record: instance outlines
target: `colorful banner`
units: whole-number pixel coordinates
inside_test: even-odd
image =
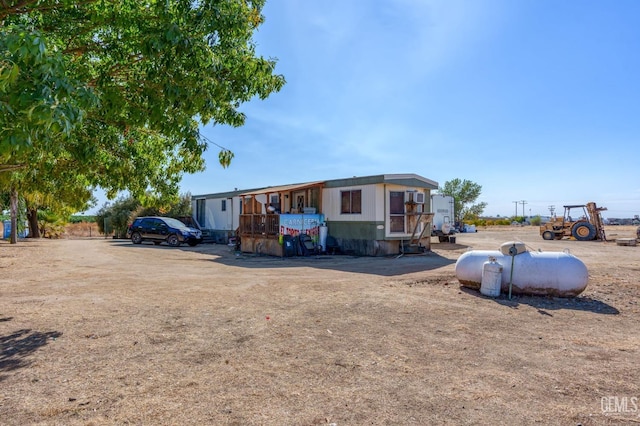
[[[324,223],[324,214],[280,214],[280,235],[287,235],[296,236],[302,233],[304,233],[311,236],[313,241],[317,242],[318,240],[320,225]]]

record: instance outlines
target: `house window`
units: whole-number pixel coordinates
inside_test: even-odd
[[[221,211],[226,211],[226,199],[222,199],[224,200],[221,200]]]
[[[348,191],[341,191],[341,214],[361,214],[361,190],[350,190]]]
[[[280,199],[279,195],[275,194],[277,195],[270,195],[269,199],[270,201],[269,206],[267,207],[272,207],[273,209],[276,213],[280,213],[281,209],[280,203]]]
[[[404,209],[405,196],[404,192],[392,191],[390,194],[389,213],[390,215],[390,233],[405,233],[405,207]]]

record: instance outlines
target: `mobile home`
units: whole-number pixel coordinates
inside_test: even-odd
[[[282,255],[282,235],[296,236],[303,233],[311,236],[317,244],[322,245],[323,229],[336,242],[342,252],[357,255],[380,256],[430,250],[431,222],[431,191],[438,188],[437,182],[415,174],[384,174],[370,176],[310,182],[223,193],[193,196],[193,213],[205,234],[216,236],[215,242],[224,242],[236,232],[240,238],[242,251]]]

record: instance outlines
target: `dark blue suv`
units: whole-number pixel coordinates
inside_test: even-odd
[[[180,246],[182,243],[186,243],[190,246],[195,246],[202,241],[202,235],[201,230],[189,227],[182,222],[176,219],[167,217],[137,217],[129,227],[128,234],[134,244],[140,244],[144,241],[151,241],[158,245],[165,242],[171,246],[176,247]]]

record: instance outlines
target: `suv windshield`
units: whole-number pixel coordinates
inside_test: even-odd
[[[170,218],[163,218],[163,219],[166,223],[168,226],[176,228],[186,228],[186,225],[182,222],[176,219]]]

